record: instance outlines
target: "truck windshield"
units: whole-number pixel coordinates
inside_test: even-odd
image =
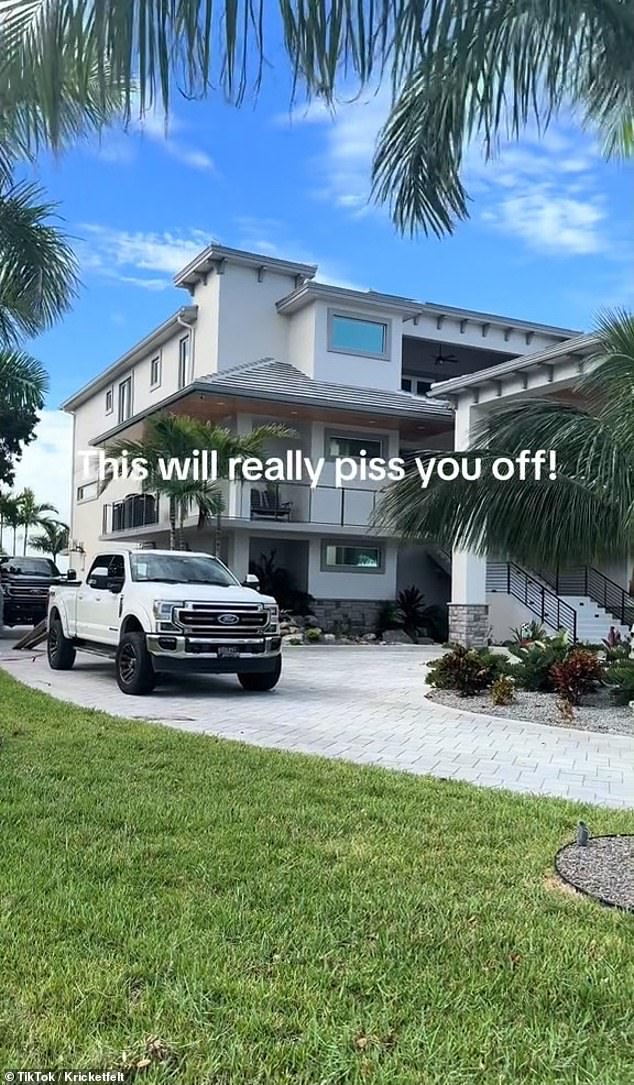
[[[179,553],[163,554],[154,554],[149,551],[130,556],[132,580],[140,582],[159,582],[203,584],[226,587],[238,585],[238,581],[219,561],[210,556]]]
[[[30,576],[40,576],[48,578],[57,577],[61,575],[54,563],[49,559],[43,558],[21,557],[14,557],[6,560],[3,564],[3,568],[10,574]]]

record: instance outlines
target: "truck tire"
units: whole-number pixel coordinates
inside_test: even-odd
[[[255,673],[239,672],[237,676],[240,683],[245,690],[255,692],[263,692],[268,691],[274,688],[278,682],[281,674],[281,656],[278,656],[272,669],[266,672]]]
[[[130,632],[122,635],[117,651],[115,660],[117,683],[122,692],[131,695],[144,695],[149,693],[154,689],[156,678],[151,658],[146,646],[145,634],[141,632]]]
[[[49,665],[53,670],[70,670],[73,666],[76,656],[76,651],[72,641],[64,635],[62,622],[58,616],[54,616],[50,620],[47,639],[47,654]]]

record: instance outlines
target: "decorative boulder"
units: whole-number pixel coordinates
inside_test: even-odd
[[[385,630],[382,635],[382,641],[384,644],[397,645],[411,645],[413,642],[409,635],[401,629],[395,629],[391,630]]]

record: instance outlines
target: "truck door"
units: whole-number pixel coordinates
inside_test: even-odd
[[[122,555],[104,555],[97,556],[93,562],[84,584],[79,587],[77,597],[77,636],[82,639],[98,643],[116,645],[119,638],[119,615],[120,597],[124,586],[125,574],[124,560]]]

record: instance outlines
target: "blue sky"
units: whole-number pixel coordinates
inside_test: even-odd
[[[188,298],[169,284],[173,273],[210,241],[318,263],[323,280],[584,329],[603,306],[626,303],[632,291],[631,232],[631,167],[603,162],[594,140],[569,124],[557,125],[541,140],[531,133],[519,145],[503,148],[497,161],[486,166],[475,149],[468,155],[468,182],[473,199],[471,220],[447,239],[404,239],[396,235],[385,210],[368,204],[369,168],[376,133],[386,114],[386,98],[380,95],[341,105],[334,120],[320,107],[289,109],[288,94],[271,80],[257,103],[235,109],[216,97],[201,103],[176,101],[166,137],[162,116],[153,116],[127,133],[117,130],[58,159],[42,158],[32,172],[57,202],[81,260],[83,287],[71,315],[29,347],[51,373],[51,391],[38,445],[27,451],[17,484],[31,484],[56,465],[55,498],[66,508],[68,424],[55,410],[63,399],[107,365]]]

